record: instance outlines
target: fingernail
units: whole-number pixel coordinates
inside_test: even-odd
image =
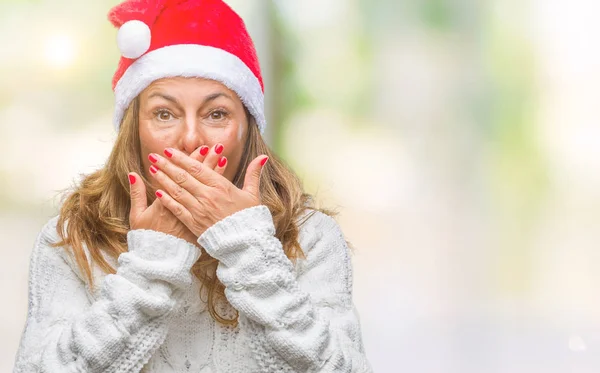
[[[227,161],[227,158],[225,157],[221,157],[221,158],[218,163],[218,166],[222,168],[226,165]]]
[[[224,148],[224,147],[222,144],[218,144],[215,148],[216,155],[217,154],[221,154]]]
[[[148,155],[148,159],[153,163],[154,163],[158,162],[158,158],[152,153],[151,153]]]
[[[159,169],[156,166],[152,165],[150,167],[150,171],[155,174],[156,174]]]
[[[157,190],[155,193],[155,194],[158,198],[162,198],[163,196],[163,194],[159,191]]]
[[[168,157],[171,158],[173,155],[173,153],[171,149],[167,148],[164,150],[164,154]]]
[[[264,166],[268,160],[269,158],[270,157],[265,157],[261,162],[261,166]]]
[[[206,156],[207,152],[208,154],[209,148],[208,146],[202,146],[200,150],[200,154],[203,156]]]
[[[129,177],[129,181],[132,186],[136,181],[136,179],[134,175],[128,175]]]

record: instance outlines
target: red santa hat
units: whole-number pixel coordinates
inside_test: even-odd
[[[114,125],[118,132],[125,111],[135,97],[154,81],[162,78],[179,76],[188,77],[200,77],[218,81],[236,93],[255,119],[262,134],[266,125],[264,110],[264,87],[255,47],[242,19],[226,4],[221,0],[127,0],[111,10],[108,16],[112,24],[118,28],[117,43],[122,56],[112,82],[115,98],[115,108]]]

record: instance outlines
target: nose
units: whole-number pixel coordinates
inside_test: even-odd
[[[204,145],[206,140],[204,134],[201,129],[202,128],[201,124],[199,120],[192,116],[193,117],[186,117],[184,128],[180,138],[182,151],[189,155],[195,150],[202,145]]]

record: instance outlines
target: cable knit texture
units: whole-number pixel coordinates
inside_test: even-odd
[[[363,349],[359,317],[352,300],[352,267],[347,246],[338,224],[331,218],[319,212],[313,214],[300,228],[300,244],[308,258],[298,259],[295,265],[284,255],[281,243],[276,237],[272,217],[267,207],[262,205],[240,211],[213,225],[197,240],[211,256],[219,260],[217,275],[224,285],[227,302],[217,303],[219,313],[232,319],[239,311],[239,326],[222,326],[213,320],[200,297],[200,283],[189,271],[201,252],[196,246],[174,236],[150,230],[131,230],[127,236],[129,251],[120,255],[116,263],[117,273],[106,275],[94,267],[97,290],[89,292],[72,257],[62,248],[53,248],[48,245],[58,240],[55,216],[46,224],[38,236],[31,256],[29,284],[29,310],[16,358],[14,372],[198,372],[202,373],[233,372],[373,372]]]

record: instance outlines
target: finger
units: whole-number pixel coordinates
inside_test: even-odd
[[[215,169],[220,159],[224,149],[223,145],[219,143],[218,143],[211,147],[203,163],[205,165],[211,169]]]
[[[189,181],[192,185],[194,180],[198,185],[195,190],[186,188],[195,195],[204,195],[207,191],[206,187],[213,187],[222,183],[225,179],[213,170],[215,168],[216,164],[212,166],[208,165],[206,160],[202,163],[187,156],[179,150],[171,148],[167,148],[165,154],[171,154],[168,160],[169,167],[176,167],[180,170],[186,171],[193,181]],[[179,183],[178,177],[171,177],[175,181]],[[164,171],[171,176],[168,169]],[[186,183],[188,180],[184,180]]]
[[[140,214],[144,212],[147,208],[147,202],[146,189],[144,183],[142,179],[138,174],[134,172],[130,172],[128,175],[130,186],[130,197],[131,201],[130,216],[130,224],[136,221]]]
[[[166,148],[164,153],[169,159],[154,153],[150,153],[148,157],[151,163],[155,166],[170,179],[194,196],[201,195],[206,192],[206,187],[202,185],[202,183],[189,174],[190,173],[173,162],[173,157],[186,160],[190,167],[194,170],[202,167],[202,164],[188,156],[184,153],[171,148]],[[172,195],[177,198],[179,194],[173,195],[173,190],[166,190]],[[160,177],[159,181],[165,179]],[[157,175],[155,172],[153,176]]]
[[[181,185],[172,180],[167,174],[153,164],[150,168],[150,173],[162,186],[165,191],[174,199],[184,206],[189,209],[193,208],[198,202],[194,194],[192,194]]]
[[[189,157],[202,163],[203,163],[210,149],[208,146],[204,145],[199,147],[190,154]],[[222,164],[228,162],[222,159],[225,157],[219,157],[218,161],[213,168],[215,171],[221,175],[223,175],[224,170],[226,166]],[[212,164],[212,159],[211,162]]]
[[[264,166],[270,157],[263,155],[254,159],[249,165],[246,171],[244,182],[243,190],[248,192],[257,198],[260,198],[260,177]]]
[[[196,149],[189,154],[189,157],[196,159],[198,158],[200,149],[201,149],[201,147],[197,147]]]
[[[193,218],[189,210],[183,205],[176,200],[168,193],[158,188],[155,193],[157,197],[156,201],[160,201],[160,204],[167,209],[185,225],[191,230]]]
[[[205,159],[207,154],[210,149],[208,146],[204,145],[202,145],[202,146],[198,148],[198,154],[193,157],[191,157],[201,162],[204,162]]]
[[[204,145],[197,149],[197,153],[195,150],[190,156],[190,157],[200,162],[204,162],[205,158],[208,153],[210,149],[208,146]]]
[[[228,162],[226,157],[221,157],[217,164],[216,169],[215,167],[215,172],[221,175],[223,175],[227,166]]]

